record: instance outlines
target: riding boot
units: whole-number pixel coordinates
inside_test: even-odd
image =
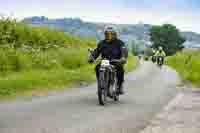
[[[107,95],[109,98],[113,98],[113,97],[110,93],[109,91],[107,94]]]
[[[119,87],[119,94],[122,95],[124,94],[123,84],[122,83]]]
[[[120,83],[117,88],[117,94],[122,95],[124,94],[123,83]]]
[[[109,87],[107,94],[108,97],[113,98],[112,93],[111,95],[110,89],[111,85],[110,87],[110,80],[109,82],[108,89]]]

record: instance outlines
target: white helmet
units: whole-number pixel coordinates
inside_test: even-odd
[[[158,50],[162,51],[160,50],[162,50],[164,49],[160,46],[159,45]]]
[[[116,27],[112,25],[108,25],[110,26],[106,26],[104,30],[104,33],[109,32],[115,33],[118,34],[118,31]]]

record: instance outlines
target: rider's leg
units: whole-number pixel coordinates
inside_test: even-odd
[[[99,73],[100,68],[100,64],[98,64],[95,68],[96,75],[97,83],[98,88],[99,86],[98,85]]]
[[[117,72],[118,84],[118,88],[119,94],[124,94],[123,86],[124,80],[124,70],[123,66],[118,66],[117,68]]]
[[[96,76],[97,80],[99,78],[99,74],[100,64],[98,64],[95,68]]]

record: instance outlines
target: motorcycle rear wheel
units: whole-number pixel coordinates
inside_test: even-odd
[[[100,86],[98,88],[98,100],[100,105],[105,105],[107,100],[107,92],[105,88],[104,89],[105,85],[105,82],[104,84],[105,80],[105,79],[104,75],[105,77],[104,73],[100,73],[99,77],[100,75],[99,80]]]
[[[117,94],[118,89],[117,91],[118,87],[117,86],[117,79],[115,75],[114,81],[113,90],[114,90],[113,93],[113,97],[114,101],[119,101],[119,94]]]

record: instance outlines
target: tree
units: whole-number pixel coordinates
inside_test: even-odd
[[[131,48],[133,55],[138,55],[139,50],[138,52],[138,46],[136,42],[134,41],[132,41],[131,46],[133,48]]]
[[[132,40],[131,45],[131,52],[135,55],[137,55],[143,52],[141,51],[144,50],[144,46],[145,47],[143,43],[144,42],[138,41],[136,41]]]
[[[150,38],[153,43],[153,48],[159,48],[157,47],[162,46],[165,51],[167,55],[172,55],[176,53],[178,51],[183,49],[184,48],[183,43],[186,41],[185,38],[182,37],[179,31],[174,25],[169,24],[165,24],[161,26],[153,26],[150,31]]]

